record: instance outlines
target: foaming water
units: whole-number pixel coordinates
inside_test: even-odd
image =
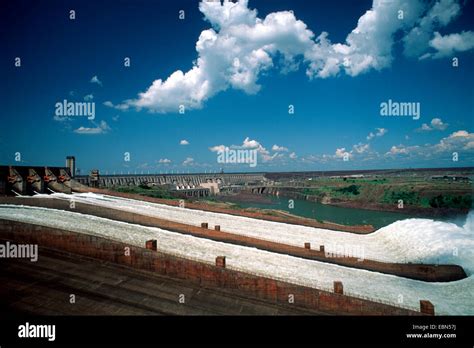
[[[473,234],[474,234],[474,211],[470,211],[466,218],[466,220],[463,226],[463,228]]]
[[[447,222],[416,218],[397,221],[369,235],[360,235],[304,226],[293,225],[205,211],[187,209],[149,202],[92,193],[85,193],[72,196],[78,202],[141,214],[199,226],[202,221],[207,221],[210,226],[219,224],[224,231],[290,245],[300,246],[307,242],[316,245],[325,245],[328,252],[334,252],[342,246],[351,246],[363,249],[365,258],[389,262],[409,262],[457,264],[466,268],[466,272],[471,275],[474,271],[473,259],[474,241],[473,225],[474,213],[470,213],[464,225]],[[71,195],[61,194],[52,194],[45,197],[71,200]]]
[[[474,213],[472,210],[468,215],[463,225],[458,225],[452,222],[445,222],[426,219],[409,219],[395,222],[379,230],[372,235],[377,241],[380,246],[385,248],[387,252],[391,251],[398,254],[410,262],[417,261],[425,263],[433,263],[456,264],[462,266],[468,275],[472,275],[474,271]]]

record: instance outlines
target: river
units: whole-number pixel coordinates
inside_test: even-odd
[[[340,207],[303,200],[293,199],[294,205],[291,209],[289,203],[290,198],[271,196],[267,196],[272,203],[248,202],[250,201],[235,203],[242,208],[249,208],[274,209],[286,211],[294,215],[320,220],[328,221],[346,225],[352,225],[369,224],[373,226],[377,229],[388,225],[396,221],[411,218],[421,218],[419,216],[403,213],[378,211],[361,209]],[[437,216],[436,220],[447,221],[453,219],[449,218],[438,218]],[[463,221],[466,219],[464,215]]]

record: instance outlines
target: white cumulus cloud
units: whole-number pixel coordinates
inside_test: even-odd
[[[403,39],[404,47],[404,54],[409,57],[421,57],[429,48],[429,43],[433,35],[434,28],[444,27],[460,14],[461,8],[458,0],[437,0],[431,8],[426,8],[423,10],[424,14],[417,22],[417,23],[408,33]]]
[[[210,147],[209,146],[209,150],[216,153],[223,152],[228,150],[235,149],[256,150],[258,156],[262,163],[267,163],[274,162],[277,160],[283,161],[289,159],[295,160],[298,156],[295,152],[287,153],[291,150],[283,146],[279,146],[275,143],[272,147],[273,154],[268,150],[257,140],[247,137],[243,140],[241,145],[230,145],[228,146],[223,144]]]
[[[74,130],[75,133],[80,134],[94,135],[107,133],[110,129],[108,125],[105,121],[101,121],[100,124],[95,127],[84,127],[82,126]]]
[[[119,104],[115,105],[110,101],[106,101],[102,104],[105,106],[119,110],[123,111],[128,110],[130,106],[128,104],[124,103]]]
[[[432,148],[437,152],[455,151],[466,150],[471,150],[472,148],[471,142],[474,142],[474,133],[470,133],[464,130],[460,130],[450,134],[448,137],[441,139],[439,143]]]
[[[344,148],[340,148],[336,149],[335,156],[335,158],[342,158],[346,157],[347,158],[351,158],[352,156],[353,155],[349,152],[343,147]]]
[[[272,147],[272,151],[281,152],[287,152],[289,151],[287,147],[281,146],[276,145],[278,144],[274,144]]]
[[[461,52],[473,49],[474,47],[474,32],[470,31],[465,31],[461,33],[456,33],[443,36],[440,33],[436,32],[434,38],[429,42],[430,46],[438,51],[433,55],[433,59],[453,56],[457,52]]]
[[[408,154],[409,150],[409,148],[408,148],[403,145],[399,145],[397,146],[392,146],[389,152],[386,153],[386,155],[393,155]]]
[[[217,146],[209,147],[209,150],[212,152],[223,152],[229,149],[230,148],[224,145],[215,145]]]
[[[193,165],[194,163],[194,159],[190,157],[187,157],[182,163],[183,166]]]
[[[364,153],[368,151],[370,146],[369,144],[364,144],[361,143],[354,145],[353,148],[356,153],[360,154]]]
[[[462,40],[454,36],[432,38],[434,28],[446,25],[460,13],[460,5],[454,0],[423,1],[419,0],[373,0],[372,7],[359,18],[357,24],[342,43],[331,43],[328,33],[323,32],[316,36],[303,21],[297,19],[292,11],[271,12],[263,18],[258,17],[257,10],[248,8],[248,0],[230,1],[204,1],[199,2],[199,9],[212,27],[201,32],[195,46],[197,57],[188,71],[176,70],[169,77],[156,79],[146,90],[138,94],[138,98],[126,100],[118,105],[111,104],[107,105],[124,111],[132,107],[160,113],[178,112],[181,105],[189,110],[202,108],[205,102],[216,94],[231,88],[255,95],[261,88],[259,81],[260,76],[271,69],[287,72],[297,70],[301,62],[306,65],[306,74],[311,78],[328,78],[344,73],[353,77],[373,69],[379,70],[389,67],[392,62],[396,35],[401,31],[406,55],[422,54],[431,46],[438,51],[437,55],[446,55],[450,52],[470,49],[470,33],[454,34],[462,36]],[[416,52],[412,52],[420,47],[424,48]]]
[[[383,128],[376,128],[376,132],[370,132],[366,138],[368,140],[370,140],[374,138],[375,137],[381,137],[385,135],[388,131],[387,129]]]
[[[90,79],[90,83],[98,84],[98,85],[102,86],[102,82],[98,77],[96,74],[95,76],[94,76]]]
[[[465,130],[460,130],[450,134],[449,136],[442,138],[437,144],[429,144],[410,146],[406,146],[401,144],[397,146],[392,146],[390,150],[385,155],[391,157],[401,155],[408,155],[418,159],[429,158],[433,158],[433,156],[441,156],[450,155],[452,151],[460,152],[465,151],[472,152],[474,149],[474,133],[470,133]]]
[[[440,131],[444,130],[449,126],[448,124],[443,122],[440,118],[433,118],[430,123],[430,125],[423,123],[421,127],[416,130],[422,132],[427,132],[435,130],[440,130]]]

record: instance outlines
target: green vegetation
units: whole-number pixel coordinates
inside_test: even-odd
[[[316,187],[312,188],[306,188],[302,190],[302,193],[306,195],[316,196],[321,197],[325,195],[325,193],[330,191],[330,188],[328,187]]]
[[[472,196],[461,196],[443,195],[439,195],[434,197],[429,200],[429,205],[434,208],[445,208],[466,209],[470,209],[472,206]]]
[[[360,194],[359,187],[360,186],[354,185],[350,185],[350,186],[338,189],[336,190],[345,194],[349,194],[358,195]]]
[[[126,193],[137,194],[141,195],[155,198],[170,199],[176,198],[165,188],[158,186],[153,186],[151,187],[145,184],[142,184],[138,186],[124,186],[114,187],[113,190],[120,192]]]
[[[382,201],[386,203],[396,204],[400,200],[402,200],[404,204],[414,205],[418,204],[420,200],[419,195],[417,192],[411,191],[386,191],[385,193]]]
[[[396,210],[399,200],[403,200],[404,208],[428,212],[443,213],[443,210],[466,210],[471,208],[473,204],[472,191],[472,183],[465,181],[443,181],[430,179],[433,175],[448,174],[459,174],[455,172],[444,171],[416,173],[408,171],[402,172],[397,172],[387,175],[379,174],[361,177],[315,177],[311,180],[297,181],[291,180],[291,184],[280,182],[284,188],[279,192],[283,197],[303,198],[313,201],[318,201],[327,204],[332,204],[380,210]],[[113,188],[119,192],[138,194],[155,198],[170,199],[178,199],[164,186],[150,186],[143,184],[139,186],[124,186]],[[217,197],[206,197],[207,204],[220,206],[223,201]],[[461,174],[465,176],[474,177],[473,170]],[[232,209],[245,209],[237,204],[233,204]]]
[[[388,175],[380,174],[362,177],[315,177],[310,181],[305,180],[304,187],[287,189],[291,198],[296,193],[308,196],[308,200],[316,200],[333,204],[349,204],[354,207],[363,207],[369,205],[373,208],[382,210],[386,207],[396,208],[399,200],[403,200],[405,208],[429,210],[433,211],[437,209],[454,209],[463,210],[470,209],[473,203],[472,192],[472,183],[468,181],[448,181],[432,180],[431,177],[435,175],[458,175],[473,177],[473,173],[470,169],[463,173],[446,171],[441,172],[437,171],[414,172],[406,171],[395,172]]]

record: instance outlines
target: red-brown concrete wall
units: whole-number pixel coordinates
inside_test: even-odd
[[[201,286],[225,288],[237,291],[244,296],[257,297],[288,305],[288,294],[294,294],[294,305],[337,314],[362,315],[421,315],[421,313],[397,307],[307,287],[296,285],[232,270],[149,250],[132,246],[98,237],[35,225],[21,223],[5,220],[0,220],[0,239],[13,241],[20,243],[38,244],[38,245],[98,259],[130,266],[136,268],[155,272],[164,275],[185,280]],[[130,256],[125,256],[125,247],[130,247]]]

